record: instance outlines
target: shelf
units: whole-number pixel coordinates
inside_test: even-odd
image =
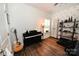
[[[71,33],[71,34],[74,32],[66,32],[62,31],[65,33]],[[79,33],[74,33],[75,34],[79,34]]]
[[[72,33],[74,32],[67,32],[68,31],[70,30],[67,30],[66,32],[65,31],[60,31],[59,29],[59,33],[60,32],[68,33]],[[78,32],[76,32],[73,34],[79,34]]]
[[[65,33],[74,33],[72,32],[66,32],[62,31]]]
[[[72,27],[62,27],[65,28],[74,28]]]
[[[75,33],[75,34],[79,34],[79,33]]]
[[[75,21],[78,22],[79,22],[79,21]]]
[[[62,37],[62,38],[66,38],[72,40],[72,38],[73,37],[63,36]],[[77,39],[78,38],[73,38],[73,39]]]
[[[62,27],[62,28],[73,28],[73,27]],[[61,26],[60,26],[61,27]]]
[[[71,40],[73,39],[70,37],[62,36],[62,38],[65,38]]]
[[[61,27],[64,28],[74,28],[72,27]],[[79,27],[74,27],[77,29],[79,29]]]
[[[62,22],[65,23],[74,23],[74,21],[72,22]]]
[[[79,29],[79,27],[75,28],[78,29]]]

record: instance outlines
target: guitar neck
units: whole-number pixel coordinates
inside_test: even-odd
[[[18,41],[17,34],[15,34],[16,38],[17,43]]]
[[[16,39],[16,42],[18,42],[17,33],[16,28],[14,31]]]

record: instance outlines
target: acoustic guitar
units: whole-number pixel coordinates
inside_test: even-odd
[[[23,47],[21,42],[19,42],[17,36],[17,32],[15,28],[14,33],[16,38],[16,42],[14,44],[13,50],[14,52],[18,52],[22,50]]]

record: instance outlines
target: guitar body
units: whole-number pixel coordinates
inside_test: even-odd
[[[23,45],[18,43],[15,43],[13,49],[14,53],[17,52],[21,51],[23,49]]]

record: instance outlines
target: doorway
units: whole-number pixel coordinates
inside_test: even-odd
[[[50,35],[50,19],[45,19],[44,22],[44,38],[48,38]]]

